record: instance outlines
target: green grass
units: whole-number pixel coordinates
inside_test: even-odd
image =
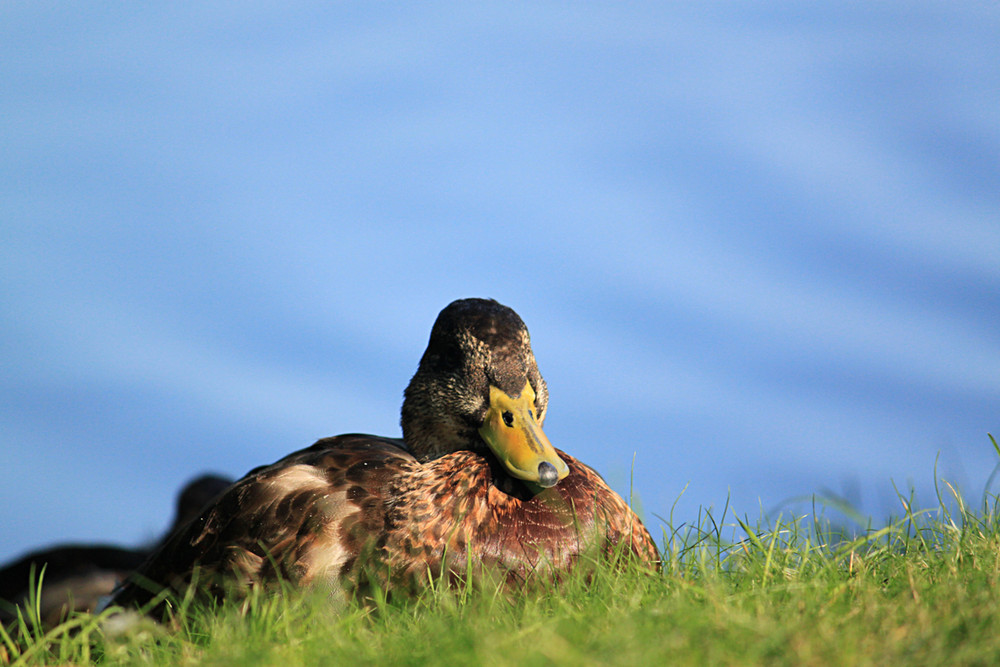
[[[179,628],[171,630],[146,622],[112,638],[100,628],[103,617],[80,615],[46,634],[27,617],[0,637],[0,663],[29,664],[217,664],[224,665],[373,664],[455,665],[814,664],[1000,664],[1000,517],[997,497],[987,493],[973,509],[946,482],[941,483],[935,509],[916,512],[911,498],[900,497],[900,518],[881,528],[858,528],[862,534],[850,539],[815,512],[807,516],[756,521],[704,512],[695,521],[663,530],[664,571],[660,574],[590,563],[567,581],[516,595],[483,586],[448,587],[433,585],[417,600],[332,604],[317,593],[286,591],[212,609],[189,606]]]

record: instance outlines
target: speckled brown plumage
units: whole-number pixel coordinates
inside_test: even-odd
[[[640,520],[592,469],[559,450],[550,451],[568,466],[568,474],[550,488],[516,479],[479,436],[489,406],[491,385],[515,398],[522,387],[530,389],[526,420],[542,425],[549,396],[532,354],[526,327],[515,312],[491,300],[456,301],[443,311],[434,326],[428,348],[406,392],[402,415],[404,440],[356,434],[331,437],[249,473],[195,520],[173,535],[115,595],[114,604],[142,606],[165,586],[183,594],[196,576],[200,588],[221,597],[240,588],[279,579],[298,585],[324,585],[347,592],[363,591],[372,580],[393,589],[421,586],[429,574],[463,576],[470,563],[475,570],[494,573],[515,584],[538,574],[566,572],[582,554],[610,554],[619,547],[652,566],[659,562],[656,546]]]

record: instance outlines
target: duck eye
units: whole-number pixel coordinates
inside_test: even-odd
[[[508,427],[512,427],[514,419],[513,414],[509,411],[505,411],[502,413],[502,417],[504,424]]]

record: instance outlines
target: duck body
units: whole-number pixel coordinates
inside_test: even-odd
[[[513,311],[493,301],[472,299],[454,302],[440,314],[416,374],[408,387],[402,411],[403,439],[351,434],[327,438],[245,475],[194,520],[176,532],[115,593],[112,604],[143,607],[165,587],[182,596],[193,583],[218,598],[249,587],[279,581],[362,594],[372,582],[393,590],[422,586],[430,576],[463,577],[473,570],[493,573],[516,585],[541,573],[558,574],[568,571],[582,555],[622,552],[655,567],[659,561],[656,545],[635,513],[591,468],[552,446],[541,431],[548,400],[547,387],[538,372],[523,323]],[[156,607],[159,615],[170,606],[169,599]]]
[[[93,611],[101,597],[107,595],[133,570],[142,563],[148,552],[113,545],[87,544],[63,544],[32,552],[0,568],[0,625],[5,625],[17,619],[17,606],[26,607],[34,586],[41,584],[40,595],[37,600],[40,619],[45,627],[53,627],[71,611]]]
[[[104,598],[154,551],[157,545],[133,548],[107,544],[62,544],[31,552],[0,568],[0,624],[5,625],[17,619],[17,606],[26,607],[32,589],[42,583],[37,604],[40,619],[45,627],[54,627],[71,612],[93,612]],[[173,523],[161,542],[181,526],[196,517],[205,506],[231,484],[232,480],[213,475],[203,475],[188,482],[178,495]]]
[[[650,565],[659,561],[655,543],[634,512],[592,469],[560,451],[571,472],[559,485],[536,493],[504,474],[498,464],[476,452],[461,451],[421,464],[407,450],[402,440],[353,433],[324,439],[271,465],[256,469],[237,483],[208,511],[173,535],[141,569],[139,577],[119,589],[113,603],[142,607],[165,585],[182,596],[194,576],[219,598],[231,593],[233,584],[244,587],[278,579],[297,585],[321,585],[348,592],[363,590],[373,579],[390,588],[416,588],[427,581],[427,576],[463,576],[469,564],[504,577],[510,583],[522,583],[535,574],[567,571],[581,555],[594,552],[608,554],[620,545]]]

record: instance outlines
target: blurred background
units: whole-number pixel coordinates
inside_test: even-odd
[[[5,2],[0,12],[0,561],[61,540],[143,543],[168,526],[179,486],[206,470],[235,477],[328,435],[357,431],[397,436],[399,405],[439,310],[456,297],[491,296],[516,309],[527,323],[552,396],[545,430],[552,442],[597,468],[623,495],[634,489],[655,536],[672,510],[675,525],[695,519],[700,508],[790,517],[814,494],[844,499],[877,522],[902,509],[895,493],[915,490],[918,506],[935,506],[934,469],[978,505],[999,458],[986,435],[1000,430],[1000,5],[980,2],[784,3],[529,3],[340,4],[319,2],[162,4]]]

